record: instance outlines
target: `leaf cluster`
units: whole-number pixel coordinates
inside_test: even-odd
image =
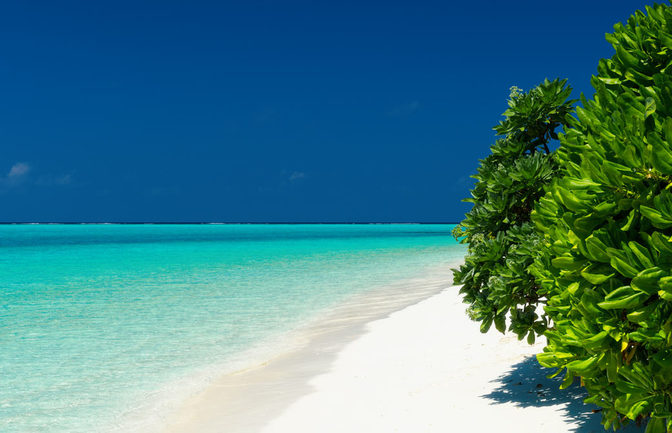
[[[532,219],[537,229],[544,234],[535,262],[530,268],[548,299],[545,311],[553,323],[546,335],[549,343],[538,359],[542,365],[565,372],[565,387],[578,375],[589,394],[587,401],[601,406],[604,426],[617,428],[629,421],[648,421],[647,432],[671,432],[672,427],[672,8],[667,5],[654,5],[634,14],[625,25],[618,23],[606,38],[615,48],[615,56],[600,61],[597,75],[591,81],[596,93],[591,100],[582,99],[582,104],[569,119],[570,126],[560,138],[561,146],[555,155],[562,171],[535,208]]]
[[[468,312],[472,318],[481,322],[481,332],[487,332],[493,323],[499,331],[505,332],[509,316],[508,328],[522,338],[528,335],[528,341],[533,342],[536,335],[545,332],[548,322],[544,316],[537,314],[537,306],[543,294],[528,269],[533,263],[541,238],[529,218],[535,203],[544,192],[544,188],[557,174],[557,165],[549,149],[549,142],[557,138],[557,128],[563,126],[574,101],[568,100],[571,90],[566,84],[566,80],[545,81],[525,94],[513,88],[509,102],[509,107],[503,114],[506,118],[494,129],[500,137],[491,148],[491,154],[481,161],[475,178],[477,182],[471,192],[472,198],[464,200],[473,203],[473,207],[454,231],[454,235],[469,247],[464,264],[454,272],[455,282],[462,285],[461,292],[469,305]]]

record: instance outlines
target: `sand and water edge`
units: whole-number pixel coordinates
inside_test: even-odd
[[[541,339],[531,346],[513,336],[496,333],[481,334],[477,323],[467,318],[458,287],[453,285],[450,269],[456,262],[431,268],[421,277],[406,280],[351,298],[307,326],[287,336],[287,350],[264,362],[214,380],[206,389],[190,398],[166,420],[165,433],[340,432],[441,432],[450,431],[549,432],[603,432],[599,415],[592,412],[594,407],[583,404],[584,392],[576,386],[564,391],[558,389],[559,380],[546,378],[552,371],[540,367],[533,356],[544,347]],[[626,432],[643,432],[643,428],[632,426]]]

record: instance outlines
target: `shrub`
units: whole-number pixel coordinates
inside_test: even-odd
[[[557,138],[556,129],[563,125],[574,101],[567,101],[571,91],[564,80],[546,81],[527,93],[522,93],[516,88],[512,88],[508,109],[503,114],[506,118],[494,129],[500,137],[491,148],[491,154],[482,161],[477,174],[472,176],[478,181],[471,192],[473,207],[454,231],[455,237],[468,244],[468,253],[462,266],[454,272],[455,282],[462,285],[461,292],[469,305],[468,312],[472,319],[481,321],[481,332],[487,332],[493,322],[499,331],[504,332],[506,328],[506,314],[510,313],[510,329],[521,339],[528,334],[528,341],[533,342],[536,334],[546,331],[547,319],[536,314],[536,307],[542,295],[532,275],[528,271],[541,238],[530,221],[530,215],[536,201],[543,193],[543,187],[555,177],[557,169],[548,144]]]
[[[582,99],[583,108],[577,108],[556,154],[562,173],[539,203],[533,215],[535,226],[545,234],[544,246],[532,269],[549,298],[545,309],[554,326],[546,333],[548,345],[537,358],[542,365],[566,371],[564,387],[578,375],[589,394],[587,401],[601,406],[605,427],[619,427],[628,420],[649,420],[647,432],[672,432],[672,8],[664,4],[646,8],[647,14],[637,11],[625,25],[617,24],[607,39],[615,47],[615,56],[599,61],[598,74],[591,82],[596,92],[592,100]]]

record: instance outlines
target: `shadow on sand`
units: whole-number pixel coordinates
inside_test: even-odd
[[[576,383],[565,390],[560,390],[559,386],[563,375],[550,379],[546,377],[556,370],[541,367],[533,355],[513,366],[512,369],[492,382],[498,385],[491,393],[481,396],[494,402],[491,404],[512,403],[520,407],[542,407],[556,405],[564,405],[560,410],[564,419],[577,426],[568,431],[579,433],[599,433],[606,432],[600,422],[601,414],[591,412],[598,406],[584,404],[583,400],[587,397],[586,391]],[[629,433],[639,433],[644,432],[645,426],[638,426],[631,424],[618,432]]]

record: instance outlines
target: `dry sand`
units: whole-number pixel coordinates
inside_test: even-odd
[[[603,432],[599,415],[581,402],[585,395],[576,387],[563,391],[558,389],[558,380],[545,378],[550,372],[539,367],[533,355],[541,350],[542,343],[531,346],[514,338],[496,333],[481,334],[476,323],[467,318],[456,287],[448,287],[444,276],[417,281],[391,301],[388,292],[362,298],[341,308],[303,334],[304,344],[298,349],[280,356],[260,366],[221,378],[204,392],[191,399],[169,422],[168,432],[211,433],[285,433],[464,432],[514,432],[518,433]],[[632,426],[627,432],[644,432],[643,428]]]

